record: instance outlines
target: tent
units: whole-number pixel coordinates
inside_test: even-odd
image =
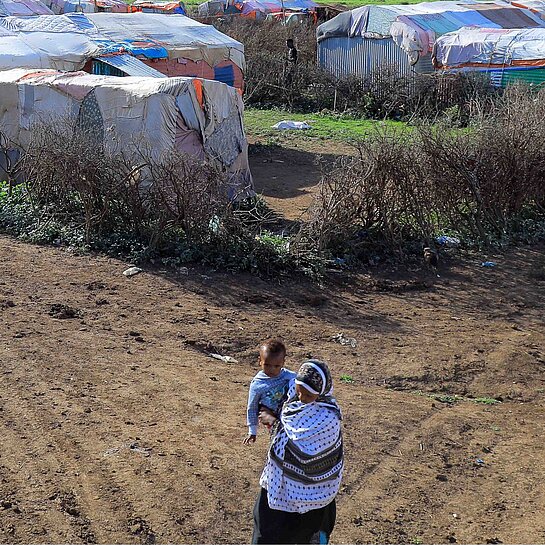
[[[518,7],[499,0],[495,2],[476,2],[472,0],[462,2],[440,1],[409,5],[375,5],[365,6],[343,13],[318,27],[317,32],[319,64],[339,76],[349,74],[365,76],[387,64],[396,65],[401,74],[408,75],[414,71],[421,72],[433,72],[431,57],[433,45],[439,36],[468,26],[486,28],[530,28],[545,27],[545,22],[539,15],[528,9]]]
[[[545,28],[504,30],[504,29],[464,28],[457,31],[440,36],[434,45],[433,54],[434,65],[439,69],[458,70],[476,70],[489,73],[493,82],[502,86],[514,81],[522,81],[533,84],[543,84],[545,80]]]
[[[199,5],[199,16],[203,17],[233,15],[238,15],[250,18],[259,19],[263,19],[272,14],[280,14],[284,12],[291,13],[306,13],[311,14],[315,12],[318,5],[312,0],[279,0],[240,0],[242,1],[230,0],[224,2],[216,0],[210,0]]]
[[[51,15],[52,11],[40,0],[0,0],[0,17],[9,16],[18,16],[23,17],[39,15]]]
[[[44,68],[65,71],[74,71],[82,69],[91,58],[101,54],[101,48],[66,17],[62,16],[47,15],[39,17],[29,18],[8,17],[0,18],[0,70],[8,70],[14,68]]]
[[[176,1],[168,0],[135,0],[130,6],[129,12],[159,13],[166,14],[176,14],[187,15],[187,11],[183,2],[183,0]]]
[[[91,14],[73,13],[67,15],[47,16],[28,18],[6,17],[0,19],[0,69],[19,67],[31,67],[52,68],[60,70],[76,70],[81,69],[103,75],[144,75],[142,64],[148,67],[148,75],[154,72],[167,76],[186,76],[218,80],[241,89],[243,85],[244,53],[243,45],[211,27],[180,15],[96,13]],[[95,61],[95,57],[108,58],[109,62]],[[39,57],[39,61],[30,59],[33,55]],[[112,62],[118,71],[111,71]],[[117,54],[123,57],[113,59]]]
[[[53,13],[57,14],[61,14],[77,12],[89,13],[100,12],[126,13],[128,10],[128,4],[123,0],[44,0]]]
[[[244,49],[242,44],[220,32],[212,26],[203,24],[182,15],[166,15],[146,13],[122,14],[108,14],[97,13],[88,15],[83,19],[77,15],[71,16],[74,22],[83,30],[91,34],[108,50],[129,53],[167,76],[189,76],[218,80],[241,89],[243,85]],[[93,29],[87,29],[90,24]]]
[[[230,185],[227,189],[232,198],[240,198],[252,194],[252,183],[248,165],[247,142],[242,125],[243,103],[237,91],[221,83],[193,78],[171,78],[165,79],[90,75],[83,72],[63,73],[51,70],[35,70],[15,69],[0,73],[0,130],[19,147],[23,147],[29,142],[36,123],[53,122],[60,117],[69,124],[85,128],[86,133],[91,134],[97,145],[113,153],[121,153],[136,161],[140,151],[149,150],[155,160],[160,160],[177,151],[214,162],[229,174]]]

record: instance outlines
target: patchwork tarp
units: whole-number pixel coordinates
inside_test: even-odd
[[[96,139],[97,145],[113,153],[122,153],[136,160],[138,152],[149,150],[155,160],[160,160],[176,151],[184,152],[216,163],[230,174],[229,194],[234,198],[251,194],[252,186],[248,163],[247,142],[242,125],[243,103],[236,90],[218,82],[187,78],[150,78],[99,76],[81,72],[65,73],[48,70],[30,70],[16,69],[0,73],[0,130],[13,142],[22,148],[27,144],[37,123],[52,122],[60,117],[75,127],[82,127]]]
[[[0,70],[8,70],[14,68],[45,68],[66,71],[80,70],[90,58],[100,54],[101,48],[65,16],[58,16],[51,15],[30,18],[8,17],[0,18]]]
[[[51,15],[53,12],[40,0],[0,0],[0,17],[7,16],[21,16],[23,17],[39,15]]]
[[[187,15],[187,12],[183,3],[179,1],[165,0],[135,0],[130,6],[129,12],[159,13],[168,14],[176,14]]]
[[[123,0],[44,0],[47,6],[56,14],[61,14],[79,12],[88,13],[101,12],[128,13],[128,4]]]
[[[545,67],[545,28],[508,30],[502,29],[486,29],[465,28],[439,37],[434,46],[433,55],[435,68],[454,69],[471,67],[478,68],[505,68],[516,67],[537,68]]]
[[[544,27],[545,23],[537,14],[528,9],[518,7],[499,0],[495,2],[476,2],[472,0],[467,0],[462,3],[444,1],[407,5],[380,6],[376,5],[361,7],[339,16],[319,26],[317,32],[318,42],[336,36],[349,37],[380,38],[391,37],[397,45],[407,53],[411,62],[415,64],[419,57],[430,54],[436,39],[442,35],[469,26],[492,28],[531,28]]]
[[[283,11],[292,12],[314,12],[318,6],[313,0],[285,0],[282,4],[282,0],[244,0],[232,2],[219,2],[216,0],[209,0],[209,1],[199,5],[199,15],[204,17],[208,16],[227,15],[241,15],[247,17],[256,18],[260,16],[264,17],[268,14],[279,13]]]
[[[167,76],[185,76],[218,80],[241,89],[243,85],[244,49],[242,44],[223,34],[210,25],[205,25],[181,15],[168,15],[141,13],[128,14],[106,13],[72,13],[67,15],[41,16],[32,18],[0,17],[0,69],[19,67],[51,68],[70,71],[82,69],[87,61],[98,55],[119,54],[130,54]]]

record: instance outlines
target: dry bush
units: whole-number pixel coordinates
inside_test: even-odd
[[[209,230],[210,221],[215,217],[224,217],[231,209],[227,193],[227,176],[211,164],[177,152],[158,160],[152,158],[151,150],[140,149],[129,156],[116,150],[105,150],[93,141],[93,136],[72,129],[69,120],[58,119],[35,125],[32,129],[32,138],[23,154],[22,163],[28,195],[35,206],[52,212],[56,218],[84,226],[86,240],[122,230],[145,242],[151,252],[159,245],[165,232],[178,228],[190,242],[203,237]]]
[[[516,237],[526,238],[531,234],[520,231],[529,227],[528,220],[542,226],[545,219],[545,128],[542,122],[542,113],[545,106],[545,90],[534,94],[523,88],[511,88],[490,113],[482,115],[469,130],[456,130],[438,125],[422,125],[409,133],[393,134],[378,133],[357,145],[357,157],[341,159],[332,171],[323,177],[317,198],[299,238],[302,247],[311,247],[320,253],[349,254],[364,257],[382,250],[401,255],[412,245],[432,244],[435,236],[443,232],[459,234],[466,243],[479,245],[502,244]],[[541,226],[532,232],[544,232]]]

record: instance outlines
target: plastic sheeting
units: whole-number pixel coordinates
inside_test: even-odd
[[[102,39],[110,42],[111,47],[124,48],[126,52],[152,58],[162,58],[166,57],[170,59],[185,58],[193,60],[203,60],[213,67],[223,61],[231,59],[242,71],[244,67],[244,49],[242,44],[220,32],[212,26],[203,24],[182,15],[166,15],[143,13],[125,14],[95,13],[86,16],[96,29],[96,34]]]
[[[24,68],[48,68],[66,71],[73,71],[81,69],[88,59],[100,53],[100,47],[68,20],[60,16],[51,15],[32,18],[4,17],[0,19],[0,70],[6,70],[19,67]]]
[[[0,0],[0,16],[21,16],[25,17],[39,15],[51,15],[53,12],[40,0]]]
[[[462,2],[452,2],[444,1],[407,5],[377,6],[364,6],[351,11],[349,16],[342,14],[318,27],[317,33],[318,41],[337,36],[375,38],[391,36],[396,44],[408,54],[411,63],[416,63],[420,57],[430,54],[437,37],[470,25],[491,28],[526,28],[545,27],[545,22],[538,15],[527,9],[520,8],[502,1],[478,3],[472,0]]]
[[[209,0],[209,1],[199,5],[199,15],[204,16],[208,16],[228,14],[239,14],[245,16],[255,16],[257,14],[265,15],[284,11],[299,11],[314,12],[318,6],[313,0],[285,0],[282,4],[282,0],[243,0],[235,2],[234,6],[231,5],[227,6],[227,2],[218,3],[218,0]]]
[[[545,28],[514,30],[464,28],[440,37],[435,44],[433,55],[436,68],[453,68],[476,67],[486,68],[495,67],[512,67],[516,66],[545,67]]]
[[[78,12],[91,13],[104,11],[107,12],[126,13],[128,10],[128,4],[123,0],[44,0],[47,6],[56,14],[61,14]]]
[[[54,71],[26,70],[0,71],[0,129],[10,140],[23,148],[29,141],[36,122],[54,122],[60,118],[91,137],[92,145],[137,160],[138,154],[148,150],[157,161],[176,151],[181,151],[209,159],[229,173],[232,195],[250,194],[252,190],[247,155],[247,143],[242,124],[243,104],[236,90],[218,82],[180,78],[159,79],[151,78],[98,76],[79,72],[67,74]],[[194,88],[203,88],[203,100],[201,104]]]

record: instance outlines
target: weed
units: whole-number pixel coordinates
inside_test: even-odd
[[[340,381],[347,384],[351,384],[355,382],[354,381],[353,377],[347,374],[344,374],[340,376]]]

